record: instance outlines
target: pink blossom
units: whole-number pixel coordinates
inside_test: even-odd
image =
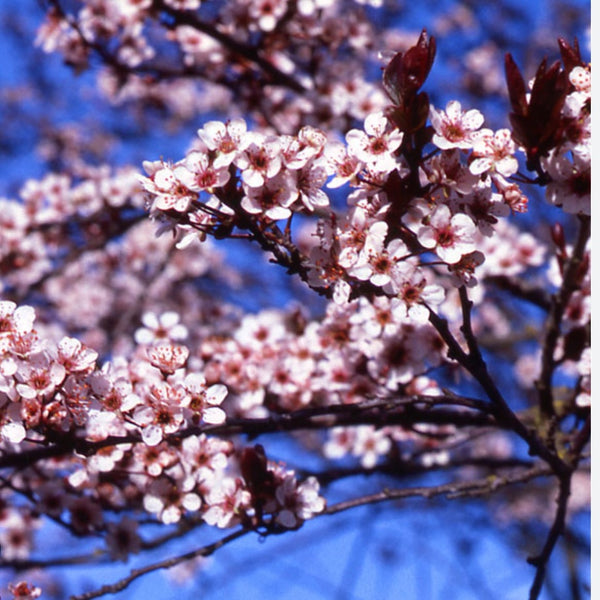
[[[458,214],[452,215],[447,205],[439,205],[430,216],[426,218],[424,224],[418,227],[416,232],[419,241],[425,248],[434,249],[441,260],[450,264],[457,263],[463,255],[475,250],[474,236],[475,232],[475,225],[470,217],[464,214]]]
[[[202,190],[206,190],[212,192],[213,188],[223,187],[229,179],[230,175],[226,166],[216,167],[211,163],[207,155],[202,152],[195,151],[188,154],[183,163],[176,165],[173,171],[175,177],[180,181],[189,189],[198,192]]]
[[[216,152],[216,156],[213,163],[215,168],[228,167],[234,160],[238,154],[245,150],[252,139],[251,135],[247,133],[247,129],[246,122],[242,119],[234,119],[225,123],[217,121],[210,121],[205,124],[203,128],[198,130],[198,135],[208,148]]]
[[[266,32],[270,32],[274,30],[278,22],[285,14],[287,7],[287,0],[249,0],[249,13],[250,17],[256,20],[260,29]]]
[[[589,215],[591,208],[591,161],[574,153],[572,160],[567,155],[554,152],[542,159],[542,164],[552,178],[546,189],[546,199],[553,204],[562,207],[567,213]]]
[[[197,198],[197,193],[189,189],[181,179],[179,179],[175,169],[170,165],[160,162],[152,162],[146,161],[143,166],[150,177],[140,177],[143,188],[153,196],[153,209],[160,210],[174,210],[178,212],[185,212],[188,208],[191,202]],[[180,176],[182,172],[180,168],[178,172]]]
[[[364,263],[372,253],[383,247],[388,230],[386,221],[370,219],[367,214],[362,208],[357,206],[346,221],[342,225],[337,234],[340,247],[338,261],[341,266],[347,269],[352,267],[358,263]]]
[[[65,337],[58,343],[58,352],[57,361],[64,366],[67,373],[92,373],[98,356],[97,352],[84,346],[80,341],[74,338]]]
[[[506,129],[501,129],[495,132],[488,129],[477,131],[472,137],[473,147],[472,160],[469,166],[470,171],[474,174],[479,175],[485,172],[493,169],[503,177],[509,177],[518,171],[518,163],[514,155],[516,148],[510,130]]]
[[[304,521],[323,511],[325,507],[325,500],[319,494],[319,483],[315,477],[310,477],[300,484],[295,479],[293,471],[285,476],[284,481],[276,488],[276,499],[281,508],[277,511],[276,522],[287,528],[295,528]]]
[[[433,136],[433,143],[443,150],[454,148],[467,149],[471,148],[473,144],[473,133],[480,128],[484,120],[483,116],[478,110],[473,109],[466,112],[462,111],[460,102],[454,100],[447,103],[445,111],[436,109],[432,105],[430,108],[430,119],[435,132]]]
[[[397,159],[394,152],[401,146],[404,134],[395,128],[390,130],[388,121],[382,113],[373,113],[366,118],[364,124],[365,132],[353,129],[345,135],[348,146],[348,151],[376,171],[389,172],[397,166]]]
[[[179,522],[183,514],[187,511],[197,511],[201,506],[201,500],[198,494],[194,492],[195,483],[191,477],[175,479],[162,476],[153,480],[150,484],[144,496],[143,501],[144,507],[148,512],[156,514],[163,524],[171,524]]]
[[[402,240],[398,239],[393,239],[386,247],[377,249],[377,247],[370,248],[364,257],[364,262],[361,260],[349,269],[348,273],[361,280],[368,280],[376,286],[383,287],[393,284],[393,281],[397,278],[396,274],[398,270],[403,268],[400,261],[409,255],[408,249]]]
[[[227,390],[226,386],[222,384],[206,385],[206,381],[203,375],[194,373],[187,375],[184,381],[185,388],[189,393],[189,397],[184,401],[183,406],[199,416],[203,422],[211,424],[220,424],[226,421],[226,412],[219,406],[223,401],[227,394]]]
[[[142,324],[145,326],[135,331],[135,341],[139,344],[150,344],[167,341],[181,341],[187,338],[188,332],[186,326],[180,323],[180,318],[179,314],[173,311],[166,311],[157,316],[155,313],[148,311],[142,315]]]
[[[213,482],[206,497],[206,503],[207,507],[204,511],[202,515],[203,520],[209,524],[222,528],[231,527],[240,522],[242,516],[250,507],[251,496],[249,492],[243,488],[240,480],[229,477],[224,477]]]
[[[351,452],[356,435],[355,428],[345,427],[335,427],[330,429],[327,442],[323,446],[323,452],[326,457],[332,459],[339,459]]]
[[[250,141],[243,152],[239,153],[234,161],[236,165],[242,172],[242,180],[249,188],[259,188],[264,185],[266,181],[274,177],[279,172],[282,162],[279,141],[275,138],[271,138],[255,133],[250,136]]]
[[[453,148],[435,156],[425,165],[421,177],[424,184],[427,181],[442,186],[442,193],[447,193],[451,191],[467,194],[471,192],[478,182],[480,178],[476,175],[465,165],[461,161],[461,151],[457,148]]]
[[[298,192],[292,174],[286,171],[279,174],[270,179],[263,185],[255,187],[247,185],[245,187],[245,195],[242,200],[241,205],[244,210],[251,214],[258,214],[272,220],[277,220],[286,219],[291,216],[292,212],[290,207],[298,197]]]
[[[233,452],[233,446],[230,441],[221,439],[217,437],[208,437],[205,433],[198,436],[191,436],[187,437],[182,441],[180,453],[185,463],[198,478],[205,477],[205,471],[212,471],[218,473],[225,470],[228,464],[228,456]]]
[[[142,22],[134,22],[126,25],[121,32],[120,37],[120,43],[117,54],[120,61],[129,67],[136,67],[143,62],[152,58],[155,56],[155,51],[142,34],[143,26]]]
[[[31,332],[33,328],[33,323],[35,319],[35,310],[29,306],[17,306],[13,301],[0,301],[0,334],[7,332],[13,332],[19,334],[23,334]]]
[[[4,424],[0,427],[0,434],[3,440],[15,444],[19,444],[26,438],[27,432],[23,424],[15,421],[11,421]]]
[[[15,375],[17,382],[16,389],[20,396],[26,398],[33,398],[37,397],[48,398],[65,379],[66,371],[65,367],[61,364],[51,359],[47,354],[41,352],[32,355],[28,361],[20,363],[17,371]]]
[[[327,174],[324,168],[313,165],[309,165],[297,171],[297,181],[296,185],[299,199],[303,208],[310,212],[329,206],[329,199],[326,193],[321,189],[327,179]]]
[[[379,457],[387,454],[391,448],[391,442],[388,435],[381,430],[375,429],[375,427],[370,425],[365,425],[356,427],[356,429],[351,451],[354,456],[360,457],[360,461],[362,466],[368,469],[375,466]]]
[[[161,342],[147,349],[147,353],[150,363],[154,366],[158,368],[164,373],[173,373],[184,365],[189,355],[189,349],[182,345],[166,342]]]
[[[176,40],[184,54],[183,62],[187,65],[202,64],[206,62],[211,63],[218,63],[222,61],[224,52],[222,47],[218,42],[208,35],[189,25],[180,25],[173,31],[169,37]]]
[[[397,300],[405,306],[408,319],[414,323],[422,325],[428,321],[429,317],[429,312],[428,307],[433,309],[441,304],[445,298],[444,289],[438,284],[428,284],[423,272],[419,269],[415,268],[412,270],[402,270],[401,281],[395,284],[398,289]]]
[[[161,381],[151,385],[145,398],[145,403],[141,403],[134,409],[132,417],[134,422],[140,427],[143,441],[150,446],[155,446],[161,442],[165,436],[176,432],[184,425],[184,418],[182,405],[185,400],[185,390],[175,387],[166,381]]]
[[[471,193],[463,195],[451,195],[448,200],[448,205],[454,213],[463,213],[471,218],[481,233],[487,236],[493,235],[494,229],[498,222],[500,217],[507,217],[510,213],[510,207],[505,203],[502,195],[493,192],[488,179],[473,187]]]
[[[340,143],[327,145],[325,152],[329,169],[335,176],[326,186],[330,188],[337,188],[354,179],[362,167],[362,163],[355,155],[351,154],[346,146]]]

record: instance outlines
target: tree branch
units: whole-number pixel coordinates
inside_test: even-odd
[[[440,317],[430,309],[429,319],[449,348],[448,357],[457,360],[475,379],[481,386],[490,400],[492,405],[491,410],[501,424],[513,431],[528,444],[530,454],[538,456],[551,465],[557,474],[568,471],[567,465],[554,453],[546,446],[533,430],[528,429],[525,425],[512,410],[506,401],[487,370],[487,366],[479,350],[477,341],[471,327],[470,314],[472,303],[468,298],[466,289],[463,285],[459,290],[463,314],[463,324],[461,328],[466,340],[469,353],[465,352],[449,329],[448,322]]]
[[[89,600],[110,594],[115,594],[125,589],[134,581],[140,577],[156,570],[167,569],[192,559],[199,557],[206,557],[211,555],[225,545],[245,535],[252,530],[242,528],[213,543],[181,555],[153,563],[141,568],[131,570],[130,575],[112,584],[107,584],[96,590],[82,594],[71,596],[69,600]]]
[[[502,487],[518,483],[524,483],[536,478],[550,476],[554,473],[548,465],[539,465],[518,473],[502,476],[490,476],[483,479],[468,481],[453,482],[436,486],[395,489],[386,488],[380,492],[370,495],[344,501],[327,507],[321,514],[332,515],[356,507],[392,500],[396,500],[414,497],[432,498],[439,496],[444,496],[448,498],[473,497],[492,492]]]
[[[177,10],[172,8],[161,0],[156,1],[159,10],[168,15],[173,21],[173,25],[188,25],[214,39],[230,52],[257,65],[263,72],[269,76],[274,84],[284,86],[298,93],[306,93],[304,86],[291,76],[283,72],[259,54],[257,49],[240,42],[220,31],[212,25],[199,19],[194,12]]]
[[[229,418],[223,425],[210,425],[189,428],[167,436],[166,440],[177,440],[194,435],[207,434],[226,436],[245,434],[252,437],[276,432],[323,429],[338,426],[349,426],[365,424],[373,424],[377,426],[398,425],[409,427],[419,423],[444,425],[451,424],[458,427],[483,426],[499,426],[489,413],[488,405],[478,400],[448,396],[412,396],[404,398],[358,404],[335,405],[303,409],[289,413],[272,414],[268,418],[246,419]],[[46,438],[51,441],[51,445],[0,456],[0,468],[27,467],[41,460],[62,456],[74,452],[85,456],[89,456],[106,447],[124,444],[142,443],[141,435],[134,433],[123,436],[110,436],[100,441],[90,441],[70,435],[45,432]],[[458,405],[458,409],[438,408],[445,405]]]
[[[547,311],[550,310],[552,300],[549,294],[544,290],[536,286],[530,285],[518,278],[504,275],[497,275],[484,278],[486,283],[490,283],[502,290],[507,291],[515,297],[526,301]]]
[[[552,391],[552,381],[556,363],[554,359],[554,355],[561,332],[560,327],[566,307],[573,293],[579,287],[581,280],[581,267],[584,261],[585,248],[590,235],[591,221],[590,217],[581,216],[578,236],[570,258],[565,267],[562,284],[558,291],[552,298],[551,305],[545,326],[544,339],[542,345],[541,372],[536,384],[539,396],[539,404],[542,415],[549,419],[555,416],[554,401]]]
[[[537,556],[528,558],[529,563],[536,567],[536,574],[529,595],[529,600],[537,600],[541,591],[546,572],[547,565],[558,539],[564,530],[568,500],[570,492],[571,475],[560,478],[559,495],[557,502],[557,509],[554,520],[541,553]]]

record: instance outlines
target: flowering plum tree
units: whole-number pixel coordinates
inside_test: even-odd
[[[105,97],[145,122],[162,123],[164,133],[203,118],[185,153],[165,159],[159,144],[140,166],[112,167],[89,159],[97,140],[87,146],[75,134],[47,135],[44,150],[54,169],[38,179],[28,178],[15,198],[0,199],[0,305],[1,565],[13,573],[8,593],[21,600],[53,595],[45,573],[64,565],[118,563],[162,549],[163,557],[70,597],[82,600],[116,594],[147,573],[212,555],[244,535],[294,537],[305,522],[367,506],[417,497],[425,504],[439,497],[483,503],[498,522],[543,522],[521,560],[531,563],[530,599],[540,598],[551,558],[563,542],[570,559],[586,563],[585,539],[575,544],[571,520],[588,509],[590,414],[590,153],[591,73],[577,41],[558,38],[559,61],[542,60],[528,82],[510,53],[505,57],[508,114],[502,126],[491,125],[482,112],[462,98],[435,104],[427,83],[436,59],[436,38],[425,29],[407,39],[380,24],[381,3],[344,0],[84,0],[49,0],[35,43],[48,53],[57,53],[78,74],[92,70]],[[238,270],[223,257],[227,245],[273,262],[288,278],[300,302],[249,311],[225,298],[254,293],[253,269]],[[41,541],[44,531],[61,531],[71,547],[52,556]],[[172,550],[172,540],[224,530],[182,554]],[[282,436],[294,449],[292,462],[277,459]],[[570,568],[572,598],[582,598],[577,566]],[[476,85],[480,97],[500,91],[484,78]],[[335,489],[346,479],[359,483]]]

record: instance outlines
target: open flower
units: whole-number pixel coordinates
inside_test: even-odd
[[[236,165],[242,172],[242,180],[248,187],[257,188],[263,186],[267,180],[274,177],[279,171],[282,165],[281,152],[281,148],[277,138],[269,138],[263,135],[257,133],[249,134],[250,142],[247,146],[244,151],[238,154],[234,161]]]
[[[388,130],[388,121],[382,112],[368,114],[364,124],[365,131],[354,129],[345,134],[348,145],[348,151],[375,171],[380,172],[391,172],[397,165],[397,160],[395,154],[402,142],[404,134],[396,128]]]
[[[547,157],[542,158],[542,165],[552,178],[546,189],[546,199],[553,204],[562,207],[567,213],[589,215],[591,208],[590,204],[591,194],[591,161],[574,153],[571,161],[568,154],[562,154],[554,151]]]
[[[281,508],[278,512],[276,518],[277,523],[288,528],[294,528],[298,526],[305,520],[323,511],[325,507],[325,499],[319,496],[319,483],[315,477],[310,477],[299,485],[292,471],[285,476],[282,483],[279,484],[276,490],[276,499]]]
[[[174,174],[178,180],[182,182],[187,188],[196,192],[203,190],[211,191],[216,187],[221,187],[225,185],[229,179],[229,172],[227,166],[216,167],[211,162],[207,154],[198,151],[190,152],[182,164],[177,165],[174,169]]]
[[[245,195],[241,202],[242,208],[251,214],[264,214],[264,216],[272,220],[288,219],[292,213],[290,207],[298,197],[298,192],[290,172],[285,171],[268,180],[264,185],[256,187],[245,185]]]
[[[448,205],[440,205],[435,210],[433,214],[425,219],[425,224],[419,226],[416,232],[419,242],[426,248],[434,250],[442,261],[452,264],[457,263],[463,255],[475,250],[474,238],[476,230],[476,226],[470,217],[461,213],[452,215]]]
[[[139,344],[151,344],[157,342],[180,341],[186,338],[188,334],[187,328],[180,322],[180,315],[173,311],[166,311],[157,316],[154,312],[148,311],[142,315],[141,321],[144,326],[135,331],[135,341]]]
[[[441,149],[445,150],[453,148],[470,149],[473,144],[473,133],[480,128],[483,123],[484,119],[483,115],[477,110],[473,109],[465,112],[461,110],[461,104],[457,101],[450,101],[446,106],[445,111],[436,109],[432,105],[430,108],[430,117],[431,123],[435,130],[432,141]]]
[[[189,394],[188,398],[183,402],[183,406],[192,411],[193,415],[198,415],[203,422],[211,424],[220,424],[226,421],[226,412],[219,406],[226,397],[228,392],[226,386],[222,384],[217,384],[207,387],[205,377],[198,373],[192,373],[187,375],[184,381],[185,388]]]
[[[178,212],[185,212],[193,200],[197,199],[197,193],[189,189],[185,184],[177,175],[181,175],[182,171],[176,173],[174,167],[161,161],[150,162],[146,161],[142,164],[150,177],[139,177],[143,187],[153,198],[152,208],[156,210],[174,210]]]
[[[489,170],[493,170],[504,177],[509,177],[518,171],[518,162],[514,155],[516,147],[513,141],[511,132],[507,129],[501,129],[495,132],[488,129],[484,129],[472,135],[473,147],[472,161],[469,166],[470,171],[474,174],[479,175]]]
[[[213,163],[215,168],[228,167],[234,160],[238,154],[244,150],[251,141],[251,137],[248,133],[246,124],[243,119],[234,119],[225,123],[217,121],[210,121],[205,124],[203,128],[198,130],[197,134],[210,150],[215,151],[216,155]]]

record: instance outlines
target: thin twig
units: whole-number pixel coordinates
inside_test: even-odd
[[[327,507],[321,514],[331,515],[361,506],[392,500],[398,500],[413,497],[433,498],[439,496],[445,496],[449,498],[478,496],[512,484],[524,483],[536,478],[553,475],[552,469],[546,465],[539,465],[517,473],[504,476],[492,476],[470,481],[453,482],[436,486],[393,489],[386,488],[380,492],[370,495],[343,501]]]
[[[478,349],[477,342],[470,326],[470,317],[471,303],[466,296],[466,290],[461,293],[461,299],[464,317],[463,332],[467,338],[467,346],[473,350],[469,353],[465,352],[450,330],[447,320],[442,318],[430,309],[429,319],[448,347],[448,357],[455,360],[469,372],[481,386],[487,395],[491,403],[491,410],[501,424],[513,431],[528,444],[530,454],[538,456],[550,464],[557,473],[563,472],[568,469],[564,462],[555,454],[551,452],[533,430],[528,429],[525,425],[512,410],[489,374],[487,367]]]
[[[190,26],[216,40],[225,48],[233,54],[253,63],[272,79],[273,83],[284,86],[298,93],[306,92],[304,86],[298,81],[278,68],[259,54],[256,48],[243,44],[219,30],[209,23],[202,21],[194,12],[174,9],[162,1],[157,1],[158,9],[169,15],[173,21],[173,25],[185,25]]]
[[[213,543],[181,555],[153,563],[141,568],[131,570],[129,575],[114,583],[105,585],[93,591],[78,595],[71,596],[69,600],[89,600],[110,594],[115,594],[125,589],[134,581],[140,577],[154,571],[170,568],[187,561],[199,557],[206,557],[211,555],[225,545],[245,535],[252,530],[242,528]]]
[[[539,404],[542,415],[549,419],[555,415],[554,401],[552,391],[552,381],[556,364],[554,356],[561,331],[560,326],[568,303],[574,291],[578,288],[581,277],[580,269],[584,259],[585,249],[590,236],[591,221],[589,217],[581,216],[579,233],[570,258],[565,267],[563,279],[560,289],[552,298],[551,305],[546,322],[544,338],[542,346],[541,372],[536,384],[539,396]]]
[[[571,474],[560,479],[559,494],[557,501],[557,509],[554,520],[541,553],[534,557],[529,557],[528,562],[536,567],[536,574],[529,595],[529,600],[537,600],[541,591],[545,576],[547,565],[558,539],[564,530],[568,500],[570,493]]]

